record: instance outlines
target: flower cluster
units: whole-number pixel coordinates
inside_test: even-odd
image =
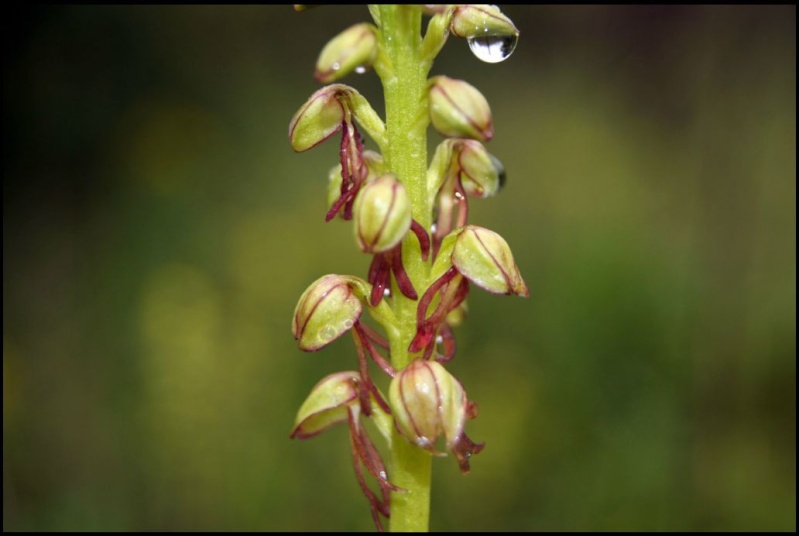
[[[483,145],[495,135],[491,112],[485,97],[469,83],[440,75],[428,78],[425,126],[429,122],[444,138],[435,151],[427,171],[425,190],[434,215],[432,229],[427,229],[412,217],[414,211],[404,180],[383,159],[389,140],[385,123],[358,91],[337,81],[350,73],[374,68],[384,82],[392,77],[392,66],[383,44],[379,11],[370,7],[375,23],[357,23],[333,38],[322,50],[315,69],[316,80],[327,85],[315,92],[295,114],[288,129],[292,149],[301,153],[339,135],[339,159],[329,174],[326,220],[340,219],[351,222],[356,244],[362,252],[372,256],[366,279],[349,275],[328,274],[318,279],[302,294],[294,312],[292,330],[301,350],[314,353],[349,332],[352,336],[359,370],[332,374],[318,383],[298,412],[291,438],[309,438],[340,422],[349,425],[354,468],[378,529],[382,530],[381,516],[389,518],[391,492],[403,492],[390,481],[386,466],[362,423],[363,418],[373,419],[390,448],[396,434],[432,454],[443,455],[436,445],[439,440],[454,454],[462,471],[468,473],[470,457],[484,448],[465,435],[465,422],[477,416],[477,405],[468,399],[462,384],[444,367],[455,355],[453,328],[463,320],[470,283],[495,294],[530,295],[506,242],[498,233],[468,223],[468,198],[494,196],[506,182],[503,166]],[[423,41],[421,61],[429,68],[450,33],[466,39],[477,57],[490,62],[498,55],[509,56],[519,32],[495,6],[482,5],[410,6],[431,16]],[[416,323],[403,348],[392,347],[403,327],[395,314],[395,302],[401,299],[415,301]],[[403,254],[411,243],[429,276],[418,289],[407,273]],[[370,360],[391,380],[386,398],[370,375]],[[379,151],[366,150],[361,130],[377,145]],[[412,358],[401,367],[393,358],[397,352]],[[378,494],[367,484],[366,473],[376,480]],[[363,314],[364,310],[379,327],[370,327]]]

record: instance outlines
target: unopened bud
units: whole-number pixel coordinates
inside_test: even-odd
[[[464,38],[476,38],[490,36],[518,35],[519,32],[510,19],[501,12],[496,5],[470,5],[458,5],[453,15],[450,28],[454,35]]]
[[[496,194],[500,189],[504,180],[504,168],[497,158],[492,156],[481,143],[473,140],[460,140],[460,149],[458,155],[458,159],[461,175],[461,183],[466,194],[479,197],[486,197]]]
[[[411,205],[404,186],[391,174],[386,174],[375,179],[364,186],[356,199],[354,206],[355,221],[354,230],[357,242],[362,251],[369,253],[378,253],[388,251],[398,244],[409,230],[411,225]]]
[[[495,5],[460,5],[455,8],[450,27],[453,34],[466,39],[473,54],[482,61],[489,63],[495,63],[503,61],[511,55],[517,45],[519,33],[513,24]]]
[[[315,351],[325,346],[350,330],[360,317],[362,312],[361,301],[369,284],[357,277],[331,274],[320,278],[309,286],[300,298],[295,309],[292,325],[293,337],[298,340],[300,349],[307,351]]]
[[[371,23],[361,23],[352,26],[339,34],[329,41],[322,51],[317,61],[315,76],[320,83],[328,83],[342,78],[354,70],[359,71],[371,66],[377,54],[377,28]]]
[[[397,428],[402,435],[416,445],[434,454],[441,455],[435,448],[436,441],[443,436],[448,450],[454,453],[463,472],[469,471],[469,458],[482,450],[483,445],[473,443],[464,432],[465,421],[476,416],[476,406],[467,400],[466,393],[458,380],[453,376],[438,362],[421,359],[416,359],[394,377],[389,388],[389,400]]]
[[[466,419],[467,398],[461,384],[439,363],[422,359],[416,359],[394,377],[389,388],[389,399],[396,424],[402,435],[421,448],[436,453],[435,444],[438,438],[443,436],[448,444],[454,441],[463,431]]]
[[[465,194],[478,197],[488,197],[497,193],[502,187],[505,181],[505,171],[500,161],[488,152],[484,145],[480,141],[460,138],[450,138],[442,141],[436,149],[428,170],[428,188],[431,196],[437,195],[443,187],[454,188],[454,181],[459,180]]]
[[[529,298],[529,289],[523,280],[507,243],[499,234],[484,228],[473,225],[469,225],[460,230],[452,252],[452,263],[461,274],[476,285],[490,292],[497,294],[514,294]]]
[[[437,76],[430,79],[429,84],[429,106],[431,121],[436,130],[445,136],[464,138],[470,138],[485,141],[491,140],[493,133],[493,126],[490,108],[485,98],[475,87],[464,81],[442,76]]]
[[[360,380],[359,373],[352,371],[331,374],[316,384],[300,408],[295,419],[295,425],[290,435],[291,438],[305,439],[315,436],[334,425],[347,420],[349,411],[359,411],[359,395],[358,384]]]
[[[302,152],[312,148],[324,141],[341,129],[345,118],[345,111],[344,106],[339,97],[350,88],[340,84],[333,84],[317,90],[295,114],[291,121],[289,129],[289,136],[292,148],[297,152]]]

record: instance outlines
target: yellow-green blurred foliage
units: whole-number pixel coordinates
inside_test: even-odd
[[[372,523],[351,467],[344,427],[305,442],[288,440],[296,410],[314,383],[328,373],[356,367],[350,339],[310,355],[297,350],[289,329],[293,307],[306,285],[327,272],[366,274],[369,259],[358,252],[348,223],[324,223],[326,174],[337,158],[335,142],[298,156],[288,146],[289,118],[318,86],[312,78],[314,61],[327,40],[349,25],[369,19],[365,7],[327,7],[295,13],[290,6],[192,7],[25,7],[4,23],[3,114],[3,525],[5,530],[371,530]],[[451,36],[432,72],[468,80],[489,99],[497,131],[488,148],[507,168],[508,183],[499,197],[472,202],[471,220],[506,237],[533,295],[527,300],[470,293],[468,320],[455,331],[460,349],[450,368],[482,410],[468,432],[487,445],[464,477],[451,457],[434,460],[433,530],[796,530],[796,347],[796,22],[794,6],[558,7],[504,6],[522,34],[511,59],[495,66],[477,62],[464,42]],[[382,94],[374,72],[346,79],[382,110]]]

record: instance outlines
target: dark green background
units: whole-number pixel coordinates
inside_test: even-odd
[[[372,523],[352,471],[344,427],[302,443],[288,438],[296,410],[318,378],[356,365],[349,339],[313,355],[298,351],[289,328],[295,301],[310,282],[329,272],[365,274],[369,259],[358,252],[348,223],[324,223],[326,173],[336,160],[335,142],[298,156],[286,140],[289,119],[319,85],[311,78],[316,57],[327,40],[351,24],[369,20],[365,7],[328,7],[296,13],[289,6],[195,7],[37,7],[4,18],[3,75],[3,528],[23,530],[372,530]],[[469,320],[456,331],[460,351],[450,367],[482,410],[468,434],[488,445],[462,477],[452,456],[434,461],[432,530],[796,530],[796,15],[795,6],[561,7],[503,7],[522,33],[511,59],[495,66],[477,62],[464,42],[451,36],[431,72],[469,80],[492,105],[496,134],[487,147],[507,166],[508,183],[500,196],[471,204],[471,221],[504,235],[532,292],[529,300],[471,292]],[[374,72],[346,78],[382,112],[381,90]]]

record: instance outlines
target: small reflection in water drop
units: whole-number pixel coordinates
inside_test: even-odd
[[[508,58],[514,50],[518,41],[518,35],[506,35],[496,36],[479,36],[468,38],[468,44],[473,54],[482,61],[489,63],[498,63]]]
[[[360,65],[356,67],[355,67],[354,71],[358,74],[364,74],[367,70],[366,66]]]

